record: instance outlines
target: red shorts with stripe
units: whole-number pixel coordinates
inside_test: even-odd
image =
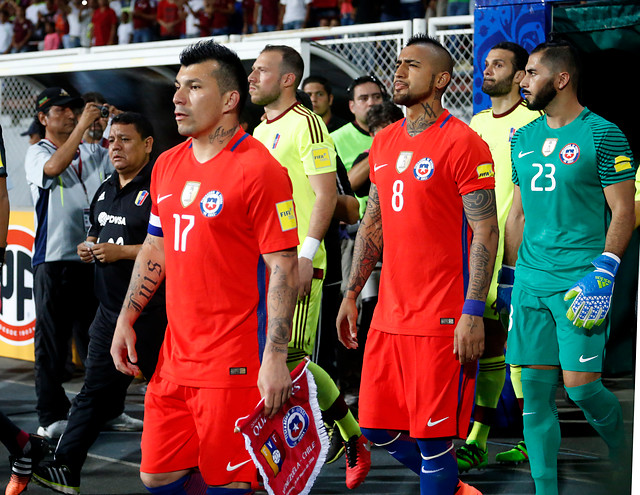
[[[466,438],[474,401],[477,362],[462,366],[455,358],[453,352],[453,339],[449,337],[415,336],[385,333],[370,327],[365,348],[359,399],[359,419],[361,427],[407,431],[414,438],[446,438],[453,437]]]
[[[243,482],[256,483],[257,470],[245,448],[243,434],[234,432],[235,420],[250,413],[261,398],[257,387],[245,388],[197,388],[178,385],[164,380],[156,373],[148,386],[145,399],[144,427],[142,437],[142,454],[141,471],[147,473],[164,473],[194,468],[199,468],[206,483],[213,486],[225,485],[232,482]]]

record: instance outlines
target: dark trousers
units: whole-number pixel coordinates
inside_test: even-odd
[[[56,448],[56,459],[71,468],[79,471],[85,461],[89,449],[97,438],[105,422],[118,416],[123,412],[127,389],[133,378],[116,370],[110,352],[110,348],[116,324],[118,313],[107,309],[100,305],[89,331],[90,340],[83,387],[73,401],[67,427]],[[137,338],[136,347],[138,358],[138,365],[145,378],[150,379],[155,370],[167,323],[164,307],[140,315],[134,326]]]
[[[97,303],[93,293],[94,269],[92,264],[68,261],[40,263],[34,267],[34,295],[36,318],[34,343],[35,353],[35,380],[37,399],[37,411],[40,425],[47,426],[56,421],[66,419],[70,404],[63,387],[63,382],[70,378],[66,366],[69,356],[71,337],[75,336],[80,356],[86,355],[86,350],[88,343],[88,329],[95,314]]]

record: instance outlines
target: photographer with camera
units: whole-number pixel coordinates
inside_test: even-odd
[[[83,142],[89,144],[100,144],[103,148],[108,148],[108,138],[111,119],[116,115],[122,112],[114,106],[107,103],[106,99],[100,92],[87,92],[82,95],[83,103],[94,103],[98,105],[100,109],[100,117],[93,122],[86,130],[83,136]]]
[[[80,261],[77,256],[76,246],[85,239],[90,222],[89,215],[90,201],[103,180],[113,172],[106,148],[83,142],[84,133],[100,118],[100,105],[92,102],[84,104],[82,98],[72,96],[61,87],[51,87],[40,93],[36,101],[36,112],[39,122],[45,127],[45,137],[28,148],[25,158],[26,179],[30,187],[35,211],[35,240],[33,256],[33,289],[36,313],[35,334],[35,376],[39,425],[38,434],[50,438],[58,438],[65,429],[70,404],[62,384],[71,377],[66,367],[69,356],[70,340],[74,335],[80,357],[84,360],[87,354],[88,330],[96,311],[97,303],[93,293],[93,267]]]

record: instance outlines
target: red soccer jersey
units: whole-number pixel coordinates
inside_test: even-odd
[[[483,140],[468,126],[445,111],[435,123],[415,137],[408,136],[404,118],[381,131],[374,138],[369,157],[371,181],[377,185],[382,216],[383,234],[383,258],[379,296],[371,326],[385,332],[412,335],[435,336],[451,336],[460,316],[468,283],[469,251],[472,234],[463,210],[462,196],[476,190],[494,188],[493,166],[490,150]]]
[[[266,333],[266,302],[267,272],[261,254],[296,247],[298,241],[292,196],[292,186],[286,171],[256,139],[239,130],[223,151],[205,163],[200,163],[194,158],[190,139],[162,154],[153,169],[151,185],[152,206],[148,233],[164,237],[167,307],[168,325],[157,370],[163,378],[179,385],[198,387],[255,387]]]
[[[137,16],[135,14],[139,14],[156,15],[156,5],[154,1],[150,0],[137,0],[134,2],[133,21],[133,29],[141,29],[153,26],[154,21]]]

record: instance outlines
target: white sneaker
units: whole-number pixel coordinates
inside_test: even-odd
[[[122,414],[115,418],[106,422],[103,427],[103,430],[126,432],[137,432],[142,431],[143,427],[143,421],[132,417],[123,412]]]
[[[45,427],[39,426],[37,430],[37,434],[51,440],[52,439],[59,439],[64,432],[67,426],[68,420],[59,420]]]

